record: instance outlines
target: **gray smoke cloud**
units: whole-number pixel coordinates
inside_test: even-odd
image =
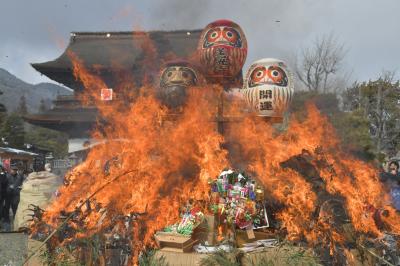
[[[0,42],[0,67],[4,68],[28,82],[48,81],[32,69],[29,63],[53,60],[63,52],[69,40],[69,32],[74,31],[103,31],[148,30],[161,29],[166,30],[202,28],[210,22],[222,18],[230,19],[241,25],[248,39],[249,49],[246,66],[257,59],[265,57],[272,57],[287,60],[302,47],[310,45],[316,37],[333,32],[340,42],[344,42],[348,50],[346,61],[348,71],[352,71],[354,79],[363,80],[376,77],[383,69],[396,70],[400,61],[398,50],[400,46],[400,18],[397,13],[400,8],[400,1],[394,0],[378,1],[370,0],[355,0],[351,1],[341,0],[331,1],[309,0],[220,0],[216,1],[206,0],[155,0],[151,1],[113,0],[86,0],[82,1],[70,0],[43,0],[35,1],[13,0],[2,0],[0,4],[0,31],[2,35]]]

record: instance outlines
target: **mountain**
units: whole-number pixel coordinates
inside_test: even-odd
[[[38,113],[41,101],[44,100],[46,105],[50,107],[52,101],[59,95],[71,95],[72,91],[64,87],[55,84],[49,83],[30,84],[23,81],[15,76],[4,69],[0,68],[0,92],[4,93],[0,96],[0,103],[4,104],[8,112],[14,111],[18,106],[20,102],[20,97],[25,96],[27,108],[29,113]]]

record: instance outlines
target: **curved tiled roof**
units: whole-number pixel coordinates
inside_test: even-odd
[[[99,74],[109,87],[114,88],[120,73],[131,76],[136,82],[141,82],[138,77],[143,77],[143,71],[144,49],[149,47],[149,39],[154,46],[156,55],[153,60],[161,60],[164,56],[173,54],[180,58],[188,58],[196,49],[198,40],[200,36],[201,30],[181,30],[177,31],[161,31],[139,32],[72,32],[69,45],[61,56],[52,61],[32,64],[35,69],[51,79],[63,84],[68,87],[75,90],[81,90],[84,86],[73,77],[71,58],[67,55],[72,52],[82,60],[87,69]],[[150,65],[158,65],[159,61]]]

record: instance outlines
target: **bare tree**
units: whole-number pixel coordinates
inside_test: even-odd
[[[393,152],[399,144],[400,138],[400,109],[398,104],[398,100],[400,93],[399,81],[395,81],[395,72],[388,71],[384,71],[380,78],[375,83],[376,91],[375,96],[376,100],[371,103],[375,103],[370,112],[371,130],[372,136],[376,141],[376,149],[379,154],[382,150],[387,151],[390,147]]]
[[[330,34],[316,39],[314,43],[311,47],[301,49],[300,58],[296,55],[295,67],[295,72],[300,81],[305,85],[308,90],[320,93],[335,92],[343,83],[348,77],[338,75],[346,53],[344,45],[339,43],[333,34]]]

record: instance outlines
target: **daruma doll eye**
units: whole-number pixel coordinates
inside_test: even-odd
[[[221,33],[219,30],[215,29],[214,29],[210,31],[209,32],[207,35],[207,41],[210,42],[215,42],[219,37]]]
[[[266,76],[267,72],[265,67],[258,67],[252,72],[251,77],[251,83],[257,83],[263,80],[264,77]]]
[[[238,37],[237,33],[234,30],[230,29],[224,29],[223,34],[224,32],[224,38],[228,41],[234,43],[237,41]]]
[[[280,67],[274,66],[273,66],[268,69],[268,75],[271,80],[275,83],[280,83],[282,80],[284,76],[284,72],[283,71]]]

